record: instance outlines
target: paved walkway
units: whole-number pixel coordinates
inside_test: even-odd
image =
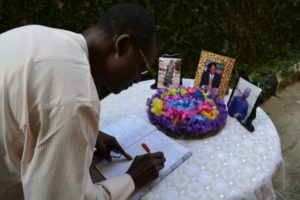
[[[278,199],[283,200],[300,200],[300,81],[294,84],[281,91],[274,96],[267,100],[261,107],[269,116],[273,121],[278,131],[279,135],[281,139],[281,144],[283,155],[285,161],[286,179],[286,187],[284,190],[280,190],[276,191]]]

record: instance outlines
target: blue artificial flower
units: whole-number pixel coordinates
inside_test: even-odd
[[[170,108],[175,108],[179,110],[191,110],[195,109],[196,105],[197,107],[197,102],[193,101],[189,101],[188,99],[181,99],[179,100],[171,100],[167,102],[167,106]]]
[[[188,121],[191,123],[195,123],[199,121],[205,121],[206,119],[206,117],[202,115],[195,115]]]
[[[193,94],[192,93],[193,98],[200,99],[202,101],[204,101],[204,97],[203,93],[198,90]]]

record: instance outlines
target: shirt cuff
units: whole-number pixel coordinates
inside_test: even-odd
[[[112,179],[103,181],[99,183],[109,194],[111,198],[111,200],[124,200],[128,199],[135,189],[135,186],[133,181],[130,175],[126,174],[124,174],[124,175],[113,178]]]

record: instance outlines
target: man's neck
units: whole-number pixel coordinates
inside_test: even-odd
[[[108,43],[110,42],[108,38],[108,35],[104,32],[95,27],[92,27],[84,31],[83,35],[87,43],[89,58],[90,67],[91,71],[94,81],[98,82],[102,80],[101,76],[103,69],[105,61],[105,58],[108,56],[110,48]]]

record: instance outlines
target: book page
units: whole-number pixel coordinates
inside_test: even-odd
[[[131,115],[126,118],[122,119],[107,127],[104,127],[101,131],[113,136],[117,139],[121,146],[125,149],[129,147],[131,145],[135,143],[140,139],[150,133],[157,129],[156,128],[156,127],[151,124],[146,122],[142,119],[138,117],[135,115]]]
[[[159,151],[163,152],[166,159],[165,166],[160,172],[162,175],[166,170],[170,170],[173,164],[175,163],[182,157],[189,152],[189,150],[181,146],[158,130],[156,130],[150,134],[149,134],[137,141],[133,144],[124,150],[129,154],[133,157],[133,158],[138,155],[146,154],[145,150],[141,146],[142,143],[146,143],[152,153]],[[97,169],[108,179],[124,174],[128,169],[133,161],[129,161],[123,157],[119,158],[113,159],[113,162],[109,163],[104,161],[96,165]]]
[[[160,172],[160,174],[163,174],[168,171],[168,172],[172,171],[173,165],[178,161],[182,163],[184,159],[180,160],[188,154],[191,155],[188,149],[180,145],[160,131],[153,125],[134,115],[131,115],[126,118],[122,119],[111,125],[103,129],[102,131],[115,137],[128,154],[130,154],[133,158],[138,155],[146,154],[147,152],[142,148],[141,144],[146,143],[152,153],[159,151],[163,152],[166,159],[165,166]],[[109,163],[104,161],[96,165],[97,168],[107,179],[124,174],[128,169],[133,161],[129,161],[123,157],[119,158],[113,158],[113,162]]]
[[[159,173],[159,177],[154,180],[145,186],[136,191],[130,196],[129,200],[137,200],[141,198],[144,194],[157,184],[192,155],[191,151],[184,147],[180,145],[173,139],[167,136],[156,128],[156,127],[140,118],[134,115],[129,116],[120,120],[109,126],[100,130],[115,137],[126,152],[132,156],[133,158],[139,155],[146,154],[146,151],[142,148],[141,144],[146,143],[152,153],[159,151],[163,152],[166,159],[165,166]],[[96,169],[107,179],[122,175],[127,171],[133,161],[126,160],[123,156],[119,158],[113,158],[113,161],[110,163],[104,160],[100,162],[95,164]]]

